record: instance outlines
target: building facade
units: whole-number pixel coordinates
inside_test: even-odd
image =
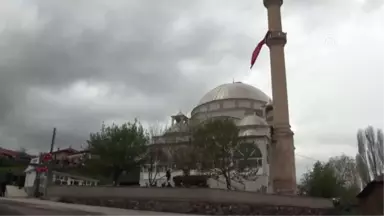
[[[269,147],[272,139],[270,126],[273,119],[273,111],[270,98],[262,91],[250,85],[239,82],[234,82],[221,85],[211,90],[203,96],[197,105],[193,108],[189,117],[180,112],[178,114],[171,116],[172,123],[170,127],[163,135],[152,138],[151,148],[161,148],[163,152],[163,156],[155,163],[157,172],[156,176],[158,180],[158,185],[164,183],[166,180],[165,176],[168,169],[172,169],[172,176],[181,175],[182,171],[173,169],[172,160],[172,151],[176,146],[191,145],[191,139],[189,131],[189,125],[203,122],[209,119],[222,117],[229,118],[234,120],[239,129],[239,136],[242,143],[236,153],[242,155],[242,145],[247,148],[252,147],[252,151],[250,160],[254,169],[257,169],[257,174],[253,180],[238,182],[232,182],[233,186],[238,190],[270,192],[271,187],[269,176]],[[154,179],[154,174],[149,172],[149,166],[154,166],[149,164],[143,167],[141,174],[141,180],[140,184],[144,186],[149,184],[150,174]],[[212,188],[226,188],[224,177],[220,177],[217,179],[209,179],[209,186]],[[193,169],[191,174],[198,174]],[[241,159],[237,162],[241,163]]]
[[[81,166],[85,158],[90,158],[90,154],[86,151],[78,151],[74,149],[70,148],[64,149],[57,149],[56,151],[52,152],[52,156],[55,163],[55,170],[62,170],[69,169],[75,167]],[[36,169],[36,165],[40,163],[40,156],[36,156],[30,160],[30,165],[26,168],[25,172],[25,176],[24,189],[29,196],[33,196],[36,186],[35,184],[36,178],[40,178],[39,192],[44,192],[46,177],[46,173],[41,173],[41,175],[37,175]],[[52,184],[59,185],[64,185],[87,186],[97,186],[100,180],[85,177],[81,176],[73,175],[63,172],[53,171],[52,174]]]

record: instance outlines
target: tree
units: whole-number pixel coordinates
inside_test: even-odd
[[[353,158],[351,158],[345,155],[340,156],[336,157],[331,157],[327,163],[316,162],[313,167],[313,169],[304,174],[302,178],[298,188],[300,194],[318,197],[329,198],[339,198],[344,203],[349,203],[354,200],[356,195],[359,191],[359,182],[357,168],[356,164]]]
[[[155,186],[157,185],[157,181],[159,177],[158,165],[162,160],[163,157],[164,159],[164,152],[163,152],[161,147],[155,146],[149,146],[147,154],[148,179],[149,185],[150,186]]]
[[[368,126],[364,131],[360,129],[357,133],[358,149],[358,153],[356,157],[357,164],[359,173],[363,186],[365,185],[379,176],[383,174],[384,168],[384,154],[383,139],[384,141],[383,131],[380,129],[375,130],[372,126]]]
[[[336,176],[346,184],[344,185],[351,186],[355,186],[359,185],[359,176],[357,168],[356,161],[352,158],[348,156],[344,155],[343,155],[335,157],[331,157],[328,162],[329,165],[334,169],[335,173]]]
[[[157,167],[158,163],[160,162],[164,155],[164,153],[160,147],[152,145],[153,144],[156,137],[163,135],[166,129],[166,127],[164,127],[159,124],[154,124],[149,127],[148,132],[149,130],[149,140],[150,138],[149,146],[147,154],[147,158],[148,176],[149,186],[156,186],[158,177],[159,177],[159,173]]]
[[[171,154],[172,160],[176,167],[175,168],[183,171],[183,175],[185,176],[189,176],[191,170],[199,168],[198,167],[198,156],[201,152],[198,149],[191,145],[180,145],[182,146],[177,146],[172,149],[172,153]]]
[[[329,159],[328,163],[333,169],[337,178],[343,183],[343,187],[341,195],[340,193],[340,198],[344,200],[349,200],[354,199],[356,195],[360,190],[360,182],[359,175],[356,162],[353,158],[350,157],[345,155],[340,155],[342,156],[333,157]]]
[[[251,172],[255,177],[254,169],[250,169],[253,165],[247,163],[250,155],[246,153],[241,154],[237,154],[241,142],[238,135],[239,131],[232,119],[226,118],[210,119],[202,123],[195,128],[192,133],[192,151],[199,168],[201,171],[215,177],[223,176],[228,189],[236,189],[232,185],[232,181],[238,181],[241,183],[242,180],[251,176]],[[244,166],[237,166],[237,162],[241,161]],[[256,146],[252,142],[251,146]]]
[[[313,169],[304,174],[298,187],[300,194],[305,195],[317,197],[329,198],[333,198],[338,197],[341,193],[343,186],[343,181],[339,180],[333,167],[328,163],[324,164],[318,161],[314,164]]]
[[[112,175],[112,179],[115,185],[118,185],[119,178],[124,171],[128,172],[135,169],[143,164],[145,160],[145,154],[147,150],[148,139],[149,141],[148,135],[139,122],[136,120],[132,123],[125,123],[120,126],[113,124],[110,126],[106,126],[103,122],[100,132],[90,134],[89,140],[87,141],[92,158],[86,164],[106,175]]]

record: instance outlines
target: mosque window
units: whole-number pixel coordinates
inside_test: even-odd
[[[262,166],[263,162],[262,164],[262,159],[258,159],[257,162],[258,166]]]
[[[256,115],[260,117],[263,117],[263,111],[261,110],[256,110]]]
[[[258,158],[262,157],[262,155],[260,149],[254,143],[250,142],[246,143],[242,143],[240,144],[238,149],[235,153],[234,157],[237,158],[241,159],[242,158],[248,159],[249,158]]]

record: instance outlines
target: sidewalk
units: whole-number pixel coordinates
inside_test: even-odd
[[[182,214],[162,212],[158,212],[144,211],[133,210],[114,208],[96,206],[92,206],[76,204],[72,204],[56,202],[31,198],[5,198],[1,197],[0,200],[4,200],[23,203],[30,204],[40,205],[49,208],[53,208],[57,209],[58,208],[67,209],[78,210],[100,214],[109,215],[184,215]]]

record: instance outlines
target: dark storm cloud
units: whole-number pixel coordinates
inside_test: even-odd
[[[228,39],[237,34],[225,30],[221,25],[212,21],[197,19],[189,24],[185,30],[176,31],[174,23],[185,13],[200,3],[187,1],[115,1],[108,6],[105,1],[29,1],[27,7],[37,11],[37,18],[30,28],[6,28],[0,35],[2,42],[0,48],[0,125],[2,125],[2,141],[4,146],[18,145],[33,148],[39,148],[45,145],[53,127],[58,126],[60,139],[59,145],[78,145],[80,141],[86,137],[89,131],[97,129],[102,121],[110,119],[121,119],[130,120],[138,116],[145,121],[163,120],[165,116],[182,109],[190,109],[198,100],[206,89],[213,86],[208,85],[209,79],[195,79],[196,76],[214,76],[218,74],[222,77],[231,72],[219,71],[209,74],[185,74],[180,68],[180,62],[185,61],[199,62],[200,66],[218,64],[226,54],[232,51],[231,45],[241,47],[246,45]],[[44,92],[61,97],[60,93],[80,81],[104,84],[111,89],[111,95],[116,93],[123,100],[130,100],[131,105],[137,103],[131,98],[139,95],[148,101],[140,107],[131,108],[126,105],[125,110],[119,109],[119,103],[114,108],[108,107],[103,112],[82,106],[64,107],[59,103],[42,98],[40,93]],[[218,48],[218,42],[227,43],[224,49]],[[31,94],[33,88],[38,90]],[[64,102],[68,98],[61,98]],[[201,73],[207,72],[201,69]]]

